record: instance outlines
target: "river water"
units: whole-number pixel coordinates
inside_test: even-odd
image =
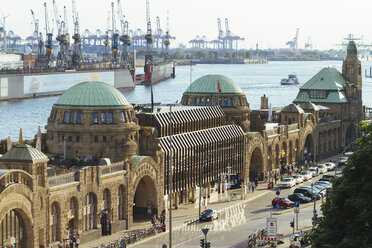
[[[190,74],[190,66],[181,66],[176,68],[176,78],[162,82],[153,86],[154,98],[154,102],[169,103],[174,103],[181,100],[182,94],[190,84],[190,79],[194,80],[202,76],[209,74],[218,74],[226,76],[234,80],[246,94],[251,109],[258,109],[260,106],[260,97],[264,94],[269,97],[269,102],[274,107],[283,107],[291,103],[296,96],[299,90],[299,86],[280,86],[280,80],[291,73],[295,73],[300,81],[300,86],[308,80],[324,67],[334,67],[340,71],[342,66],[342,61],[312,61],[310,62],[270,62],[266,64],[222,65],[199,65],[193,66]],[[0,102],[0,139],[10,136],[13,141],[18,139],[19,132],[19,128],[23,128],[23,139],[32,139],[37,132],[39,124],[43,132],[53,104],[57,101],[58,96],[16,101]],[[150,103],[150,87],[139,85],[134,89],[121,91],[130,103]],[[372,79],[367,78],[363,78],[363,104],[372,108]],[[362,71],[364,76],[364,70],[372,65],[372,61],[362,62]],[[141,73],[143,69],[139,69],[138,72]]]

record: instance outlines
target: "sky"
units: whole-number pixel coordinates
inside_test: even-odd
[[[371,43],[372,37],[372,29],[370,25],[372,18],[372,0],[228,0],[150,0],[150,12],[153,30],[156,30],[156,16],[160,17],[162,30],[166,30],[166,22],[167,10],[169,10],[169,21],[170,33],[177,38],[172,42],[171,47],[177,47],[180,43],[188,45],[189,41],[197,36],[205,36],[207,40],[213,40],[218,36],[217,23],[217,18],[221,18],[223,31],[225,30],[224,19],[228,18],[230,30],[245,39],[240,45],[241,48],[255,48],[257,42],[261,49],[286,47],[285,43],[294,38],[297,28],[299,28],[299,48],[303,47],[309,36],[315,49],[336,49],[335,44],[340,44],[349,33],[353,33],[357,37],[364,36],[364,43]],[[0,0],[0,16],[6,16],[6,30],[12,30],[23,38],[33,33],[33,23],[30,8],[34,11],[37,19],[40,19],[40,28],[44,31],[44,1],[36,0]],[[111,8],[111,0],[76,0],[77,9],[79,13],[81,34],[87,27],[92,33],[97,29],[106,30],[108,13]],[[146,30],[146,0],[121,0],[123,12],[129,23],[129,29],[139,29]],[[71,0],[56,0],[59,12],[63,17],[63,6],[67,6],[69,29],[72,34],[72,19]],[[45,0],[48,6],[50,23],[54,18],[52,0]]]

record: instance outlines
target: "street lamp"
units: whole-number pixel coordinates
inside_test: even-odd
[[[169,213],[169,247],[172,248],[172,202],[173,182],[173,146],[172,141],[173,127],[172,110],[172,106],[174,106],[174,104],[168,104],[168,105],[170,108],[170,112],[169,116],[170,120],[170,133],[169,131],[170,139],[170,151],[169,158],[170,156],[169,165],[169,178],[170,176],[169,185],[169,200],[170,204]]]
[[[326,188],[322,189],[315,195],[314,204],[313,215],[312,230],[316,229],[315,228],[316,216],[317,215],[316,212],[316,203],[317,197],[321,192],[325,190],[325,189]],[[314,193],[313,186],[315,185],[312,183],[311,185],[312,189],[312,193]]]

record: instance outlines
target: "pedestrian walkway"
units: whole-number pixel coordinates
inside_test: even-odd
[[[269,183],[265,182],[259,182],[258,186],[254,192],[250,192],[245,195],[244,199],[242,199],[241,194],[241,189],[229,190],[223,199],[209,204],[206,208],[210,208],[214,209],[218,211],[222,211],[227,208],[233,205],[246,203],[271,192],[275,190],[274,188],[280,186],[280,178],[275,186],[270,190],[267,189]],[[172,209],[172,220],[173,230],[176,230],[190,223],[198,220],[199,216],[199,210],[195,203],[180,204],[177,209]],[[128,230],[121,231],[108,236],[103,236],[98,239],[80,245],[81,248],[97,247],[101,244],[116,241],[125,234],[137,231],[142,229],[151,227],[152,225],[150,219],[147,221],[134,223],[132,227]],[[337,160],[341,155],[337,155],[323,160],[318,162],[320,163]],[[228,195],[235,193],[237,197],[236,201],[230,201]],[[169,218],[169,211],[167,211],[166,223],[168,232]],[[283,239],[288,240],[289,234]],[[202,212],[205,208],[202,203]]]
[[[222,211],[227,208],[233,205],[246,203],[271,192],[272,191],[267,190],[267,183],[261,182],[253,193],[251,192],[245,195],[244,199],[241,199],[241,189],[229,190],[225,198],[215,202],[207,204],[209,205],[206,208],[212,208],[218,211]],[[190,203],[186,204],[178,205],[178,209],[172,209],[172,220],[173,230],[180,228],[190,223],[198,220],[199,216],[199,209],[195,207],[195,203]],[[146,221],[148,222],[134,223],[133,227],[128,230],[118,232],[108,236],[103,236],[98,239],[80,245],[81,248],[97,247],[99,245],[105,243],[116,241],[126,233],[130,233],[136,231],[146,228],[151,227],[151,220]],[[229,201],[228,194],[233,194],[231,193],[236,193],[237,199],[233,201]],[[169,220],[169,211],[168,211],[166,220],[167,228],[168,230]],[[202,203],[202,211],[205,209]]]

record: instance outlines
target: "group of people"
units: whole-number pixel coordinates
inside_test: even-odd
[[[253,193],[257,187],[258,185],[258,179],[256,176],[256,179],[249,182],[248,185],[248,191]]]
[[[158,222],[158,220],[161,225],[165,224],[166,213],[165,209],[163,210],[162,211],[159,218],[156,218],[158,217],[154,214],[151,219],[151,222],[154,227]]]
[[[68,229],[69,237],[70,238],[65,239],[60,241],[58,245],[58,248],[78,248],[80,244],[80,241],[79,234],[75,231],[71,229]]]

